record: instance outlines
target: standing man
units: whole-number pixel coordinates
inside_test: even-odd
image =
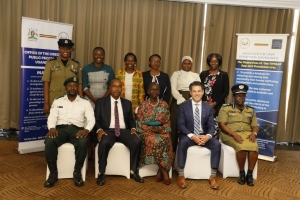
[[[79,85],[78,86],[78,93],[81,97],[83,95],[82,90],[82,70],[78,61],[70,58],[71,53],[74,49],[74,43],[69,39],[59,39],[58,43],[60,55],[56,58],[48,60],[45,67],[44,72],[42,79],[43,83],[44,102],[44,106],[43,111],[47,116],[50,112],[50,108],[55,98],[66,94],[65,88],[63,84],[66,79],[77,75]]]
[[[45,143],[45,156],[50,172],[49,176],[44,185],[46,187],[52,187],[58,179],[57,162],[58,147],[65,143],[69,142],[73,144],[75,148],[75,155],[76,161],[74,169],[73,176],[75,186],[83,186],[83,182],[81,172],[82,167],[87,154],[87,149],[88,141],[87,137],[89,133],[93,128],[95,123],[94,112],[92,107],[89,101],[77,95],[78,91],[78,78],[75,76],[65,80],[63,84],[67,93],[67,94],[56,99],[54,101],[51,108],[47,123],[49,131],[46,136]],[[84,126],[86,122],[86,126]]]
[[[107,162],[108,153],[115,142],[120,142],[130,149],[130,175],[136,182],[143,183],[144,181],[137,172],[137,165],[140,157],[141,147],[141,141],[138,136],[135,127],[135,123],[133,119],[132,112],[132,105],[130,101],[126,99],[120,97],[122,86],[120,79],[113,79],[110,83],[110,89],[111,93],[110,96],[99,98],[96,103],[95,111],[96,125],[95,125],[97,132],[97,139],[99,143],[98,151],[99,165],[99,172],[97,180],[97,184],[101,186],[105,184],[105,173]]]
[[[240,171],[240,174],[238,179],[238,183],[242,185],[246,183],[250,186],[254,186],[253,175],[253,170],[256,164],[258,157],[258,145],[256,140],[256,136],[258,131],[258,124],[254,108],[244,105],[245,100],[248,86],[244,84],[238,84],[231,88],[233,94],[234,104],[224,104],[219,113],[219,125],[221,129],[220,137],[221,137],[223,143],[230,146],[234,148],[236,152],[236,156]],[[248,168],[247,175],[245,175],[244,167],[247,155],[248,152]]]
[[[187,151],[190,146],[196,145],[200,145],[207,148],[211,151],[211,175],[209,181],[211,189],[219,190],[219,186],[216,180],[217,169],[219,164],[221,150],[221,146],[218,140],[212,137],[215,131],[214,126],[214,119],[213,108],[209,105],[205,103],[201,100],[204,93],[204,85],[199,81],[193,81],[189,86],[190,94],[192,98],[191,100],[183,103],[179,105],[178,122],[178,127],[180,132],[179,137],[179,141],[177,153],[178,159],[179,174],[178,179],[177,185],[181,188],[186,188],[186,184],[184,174],[184,169],[186,161],[187,155]]]

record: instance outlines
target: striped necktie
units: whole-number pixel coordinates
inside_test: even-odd
[[[115,133],[116,137],[119,137],[120,135],[120,128],[119,119],[118,108],[117,103],[118,105],[118,101],[115,101],[114,113],[115,117]]]
[[[199,107],[198,109],[199,104],[195,104],[196,106],[194,114],[194,134],[199,135],[200,133],[200,118]]]

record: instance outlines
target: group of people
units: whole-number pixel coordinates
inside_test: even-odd
[[[244,105],[247,90],[248,86],[242,84],[231,87],[234,101],[232,104],[224,104],[229,92],[229,81],[228,74],[220,69],[222,58],[218,53],[211,54],[206,58],[209,69],[198,74],[191,71],[193,60],[189,55],[182,58],[181,70],[174,72],[170,79],[166,73],[159,70],[161,58],[158,54],[154,54],[149,57],[149,70],[143,73],[136,68],[137,59],[134,53],[127,53],[124,58],[125,66],[115,74],[111,66],[104,63],[105,51],[101,46],[93,49],[93,62],[82,69],[79,62],[69,58],[75,44],[70,39],[59,39],[58,43],[60,56],[47,62],[42,80],[44,84],[44,111],[48,116],[48,131],[45,141],[45,156],[50,172],[49,176],[44,185],[46,187],[52,187],[58,179],[57,163],[57,148],[67,141],[74,145],[76,161],[73,174],[74,183],[77,187],[83,185],[81,170],[88,151],[89,158],[93,156],[94,144],[98,144],[99,172],[96,183],[101,186],[105,184],[105,173],[108,154],[115,142],[120,142],[130,149],[130,175],[136,182],[143,183],[143,179],[138,172],[141,167],[151,164],[157,164],[158,170],[154,181],[162,182],[166,185],[170,185],[169,171],[173,165],[175,153],[177,153],[179,172],[177,184],[180,188],[187,188],[184,176],[184,170],[188,148],[193,145],[201,145],[211,150],[211,175],[209,181],[211,189],[220,189],[216,179],[217,169],[219,164],[221,147],[218,139],[219,135],[223,143],[235,148],[240,171],[239,184],[254,185],[252,173],[257,159],[257,143],[255,137],[258,131],[257,121],[253,108]],[[248,172],[243,171],[247,152],[249,161]]]

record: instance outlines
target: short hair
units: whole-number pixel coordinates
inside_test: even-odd
[[[104,48],[100,47],[96,47],[93,49],[93,53],[97,50],[102,50],[104,53],[105,55],[105,51]]]
[[[110,82],[110,87],[112,83],[112,82],[116,81],[120,81],[122,83],[120,79],[118,78],[113,78]]]
[[[196,81],[192,82],[189,86],[189,90],[191,91],[193,86],[201,86],[202,90],[204,90],[204,84],[202,82],[198,81]]]
[[[223,65],[222,64],[222,56],[220,54],[216,53],[212,53],[210,54],[209,54],[206,60],[206,61],[208,65],[209,66],[210,66],[210,62],[213,56],[214,58],[214,55],[217,59],[219,63],[219,66]]]
[[[133,56],[135,60],[135,62],[137,62],[137,58],[135,54],[131,52],[130,52],[126,54],[124,58],[124,60],[125,62],[128,56]]]
[[[158,83],[156,82],[152,82],[148,85],[148,89],[147,90],[149,90],[149,88],[153,86],[153,85],[157,85],[160,92],[160,88]]]
[[[152,57],[158,57],[161,61],[161,56],[158,54],[152,54],[149,58],[149,63],[151,61]],[[150,67],[151,67],[150,63],[149,66]]]

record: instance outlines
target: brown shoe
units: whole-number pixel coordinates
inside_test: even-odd
[[[185,189],[186,187],[185,177],[183,176],[178,176],[178,179],[177,184],[181,189]]]
[[[218,190],[219,190],[219,186],[216,180],[216,177],[212,176],[209,178],[209,181],[211,189]]]

